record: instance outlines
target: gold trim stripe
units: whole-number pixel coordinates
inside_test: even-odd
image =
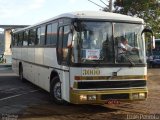
[[[136,79],[140,79],[147,80],[147,76],[145,75],[128,75],[124,76],[75,76],[74,79],[77,80],[123,80]]]

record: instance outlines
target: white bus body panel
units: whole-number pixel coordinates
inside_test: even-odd
[[[43,60],[44,62],[44,48],[35,48],[35,63],[38,64],[44,65],[42,64],[44,64]]]
[[[28,61],[28,48],[21,48],[22,50],[22,55],[21,59],[27,61]]]
[[[114,67],[110,68],[100,68],[96,67],[98,68],[92,67],[94,68],[87,68],[89,67],[85,68],[85,67],[83,68],[70,68],[70,73],[73,73],[70,75],[71,83],[70,81],[70,86],[73,87],[75,81],[73,80],[75,80],[75,76],[94,76],[92,77],[97,76],[113,76],[113,72],[117,72],[117,76],[126,76],[130,75],[134,76],[135,74],[135,76],[142,75],[147,75],[147,68],[145,67],[127,67],[119,68],[121,67],[113,68]],[[96,75],[92,74],[83,74],[84,69],[85,70],[96,70],[100,71],[99,75],[95,74]],[[83,80],[78,80],[79,82]],[[112,80],[112,77],[109,79]],[[85,81],[84,79],[83,81]],[[92,81],[91,79],[90,81]]]
[[[35,48],[28,48],[28,59],[26,61],[34,63],[35,61]]]
[[[44,65],[57,68],[61,68],[60,67],[57,62],[57,59],[56,48],[44,48]]]
[[[40,87],[49,92],[50,90],[50,76],[52,71],[54,70],[58,72],[60,78],[61,84],[62,98],[67,101],[69,102],[70,100],[70,90],[69,67],[61,66],[58,65],[57,61],[56,48],[22,48],[22,54],[21,51],[17,50],[21,48],[13,48],[12,50],[13,54],[13,58],[17,58],[12,60],[14,61],[13,62],[12,67],[14,71],[18,74],[19,74],[19,64],[21,61],[23,68],[23,75],[26,79]],[[19,59],[22,58],[21,60]],[[46,67],[47,66],[49,67]]]

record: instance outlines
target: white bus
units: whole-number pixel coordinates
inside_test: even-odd
[[[49,92],[54,102],[61,104],[65,102],[76,104],[105,104],[109,100],[127,101],[142,100],[146,100],[148,91],[146,86],[147,74],[147,65],[146,61],[144,37],[142,37],[142,31],[148,31],[144,29],[144,21],[141,19],[114,13],[89,11],[80,11],[71,13],[63,14],[53,18],[31,26],[12,32],[12,69],[19,75],[21,80],[27,80]],[[136,51],[126,52],[121,55],[118,52],[118,45],[123,37],[127,38],[130,46],[140,48]]]

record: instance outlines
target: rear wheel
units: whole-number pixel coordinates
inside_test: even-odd
[[[53,78],[51,82],[50,91],[51,99],[57,104],[63,104],[66,102],[62,99],[61,88],[61,83],[58,77],[54,77],[56,78]]]
[[[25,82],[25,80],[23,76],[23,69],[22,65],[20,65],[19,70],[19,79],[23,82]]]

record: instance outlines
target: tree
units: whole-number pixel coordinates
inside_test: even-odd
[[[115,0],[114,5],[115,10],[114,12],[123,14],[132,16],[136,16],[141,18],[144,19],[145,23],[151,27],[152,27],[152,28],[154,32],[156,37],[159,38],[160,36],[160,7],[159,0]]]

